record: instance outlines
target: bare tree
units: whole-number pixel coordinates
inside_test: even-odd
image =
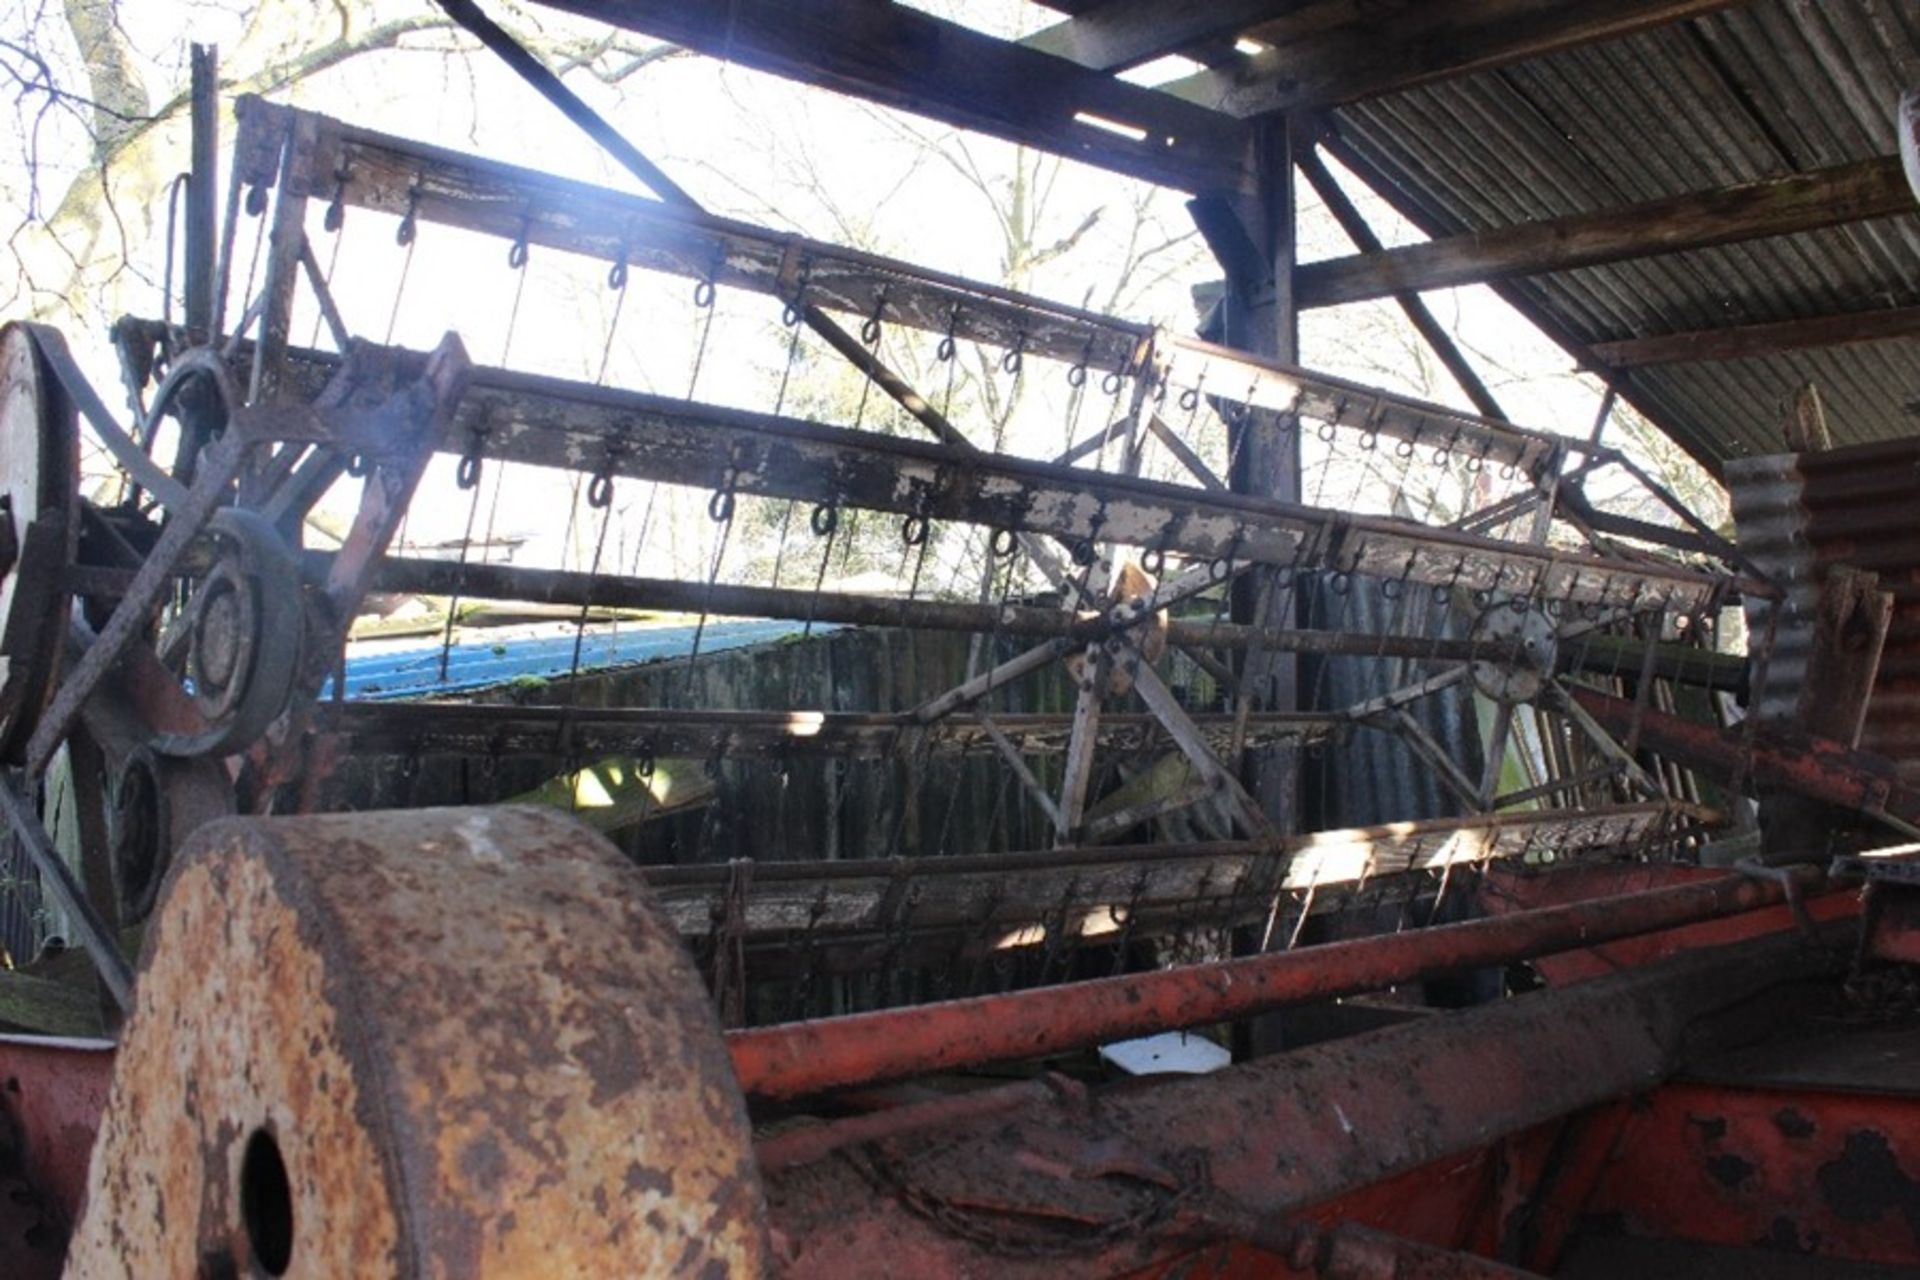
[[[0,309],[87,329],[100,326],[128,304],[127,287],[158,288],[153,262],[163,249],[167,190],[185,150],[189,99],[184,72],[186,40],[175,24],[156,51],[138,48],[119,0],[38,0],[17,36],[0,38],[0,73],[12,78],[17,154],[4,170],[6,204],[19,212],[7,229],[8,269],[0,279]],[[298,94],[327,73],[371,54],[398,53],[444,61],[468,58],[476,47],[442,13],[424,4],[371,0],[331,0],[324,8],[305,0],[203,0],[179,9],[223,35],[220,90],[228,105],[238,94]],[[578,72],[614,86],[677,50],[611,29],[581,34],[509,2],[498,6],[497,18],[565,75]]]

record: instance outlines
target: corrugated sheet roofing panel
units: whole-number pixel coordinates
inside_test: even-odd
[[[1715,15],[1341,108],[1330,117],[1340,136],[1438,229],[1459,233],[1590,212],[1893,154],[1895,105],[1902,89],[1920,84],[1920,8],[1906,0],[1756,0]],[[1920,304],[1920,216],[1907,216],[1537,277],[1516,283],[1519,293],[1577,340],[1586,343]],[[1636,388],[1678,439],[1710,463],[1778,451],[1785,398],[1804,381],[1819,383],[1838,442],[1872,441],[1920,432],[1920,339],[1906,338],[1730,362],[1651,366],[1633,373]]]

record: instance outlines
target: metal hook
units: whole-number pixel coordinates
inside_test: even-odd
[[[589,507],[596,510],[605,510],[611,505],[613,494],[613,476],[610,469],[603,469],[590,479],[587,489],[587,499]]]
[[[1004,372],[1015,377],[1021,373],[1024,361],[1024,353],[1027,340],[1027,334],[1023,330],[1017,334],[1014,346],[1002,355],[1001,366]]]
[[[344,194],[351,175],[350,170],[343,166],[335,171],[336,186],[331,200],[323,218],[323,229],[330,233],[337,233],[342,229],[344,222]]]
[[[837,505],[831,502],[826,502],[815,506],[810,516],[810,527],[817,536],[826,537],[834,533],[838,526],[839,512]]]
[[[873,347],[878,345],[881,335],[883,318],[887,300],[887,289],[883,286],[877,294],[873,311],[863,323],[859,331],[861,340],[866,346]]]
[[[417,232],[417,210],[420,188],[418,179],[409,188],[406,210],[396,230],[396,243],[401,246],[409,246],[414,242]]]

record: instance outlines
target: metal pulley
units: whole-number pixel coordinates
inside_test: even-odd
[[[153,745],[162,754],[187,757],[228,755],[244,748],[260,736],[286,707],[298,670],[305,623],[298,562],[267,519],[247,509],[228,508],[215,513],[207,527],[221,549],[211,568],[195,587],[183,617],[186,677],[194,702],[209,724],[204,732],[159,734]]]
[[[1469,639],[1496,651],[1497,657],[1472,662],[1471,671],[1475,686],[1483,695],[1503,703],[1525,702],[1537,697],[1555,667],[1558,632],[1551,618],[1524,599],[1496,599],[1484,608],[1472,625]]]
[[[169,759],[139,746],[120,764],[110,792],[106,816],[109,860],[118,921],[123,926],[140,923],[150,916],[175,850],[204,824],[235,812],[231,780],[217,761]]]
[[[164,1276],[758,1276],[767,1261],[762,1196],[745,1113],[719,1027],[693,964],[635,868],[601,837],[553,811],[509,807],[219,821],[198,833],[169,877],[153,924],[65,1274],[92,1279]]]

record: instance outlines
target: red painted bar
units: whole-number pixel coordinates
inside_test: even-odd
[[[1599,899],[1500,917],[1233,960],[936,1004],[737,1031],[727,1037],[741,1089],[753,1096],[788,1098],[971,1065],[1043,1056],[1143,1034],[1211,1024],[1293,1004],[1364,993],[1453,971],[1499,964],[1772,906],[1784,900],[1782,884],[1735,874],[1697,884]],[[1824,888],[1824,875],[1806,868],[1794,874],[1804,892]]]

